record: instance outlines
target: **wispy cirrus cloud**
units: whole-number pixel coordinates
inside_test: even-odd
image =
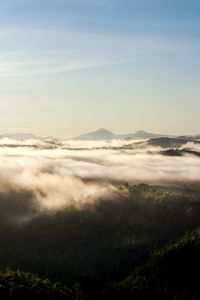
[[[0,47],[0,78],[27,76],[35,76],[66,72],[74,70],[80,70],[92,68],[96,68],[126,63],[132,61],[140,59],[145,59],[145,56],[160,54],[165,54],[177,51],[177,47],[159,37],[138,35],[122,36],[111,36],[103,34],[65,31],[21,29],[4,28],[0,30],[0,39],[4,41],[4,45]]]

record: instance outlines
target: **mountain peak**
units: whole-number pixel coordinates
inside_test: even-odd
[[[145,130],[140,130],[134,133],[126,134],[115,134],[111,132],[104,128],[100,128],[100,129],[88,133],[82,134],[74,138],[77,140],[99,140],[118,139],[130,138],[135,139],[149,139],[163,137],[169,136],[167,135],[157,134],[144,131]]]
[[[104,128],[101,128],[97,130],[92,133],[106,134],[110,134],[113,135],[113,133]]]
[[[143,130],[138,130],[140,131],[135,132],[133,135],[134,138],[145,139],[154,138],[163,136],[167,136],[166,135],[158,134],[147,132]]]
[[[104,128],[101,128],[95,131],[79,135],[79,136],[74,139],[83,140],[94,140],[109,139],[113,138],[115,135],[111,132]]]

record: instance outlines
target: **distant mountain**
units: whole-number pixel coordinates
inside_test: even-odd
[[[116,135],[109,131],[103,128],[100,128],[99,130],[83,134],[80,135],[74,138],[74,139],[79,140],[99,140],[112,139],[116,138]]]
[[[37,139],[39,138],[34,135],[30,133],[14,133],[12,134],[6,134],[0,135],[0,139],[5,138],[7,138],[17,140],[22,140],[33,139]]]
[[[124,134],[115,134],[104,128],[101,128],[97,130],[80,135],[71,139],[76,140],[102,140],[121,139],[125,139],[148,140],[154,140],[153,143],[157,144],[161,143],[162,144],[173,144],[175,138],[179,145],[181,143],[183,144],[188,140],[192,141],[194,140],[199,141],[200,139],[200,134],[192,135],[180,136],[178,137],[170,135],[162,134],[157,134],[140,130],[134,133]],[[0,139],[6,138],[16,140],[50,140],[57,141],[60,139],[53,137],[43,137],[37,136],[31,133],[12,133],[10,134],[2,134],[0,135]],[[171,142],[167,139],[172,139]]]
[[[150,139],[147,143],[148,145],[153,146],[158,146],[164,148],[178,148],[188,143],[189,142],[200,143],[200,141],[194,138],[184,138],[176,137],[178,138],[161,137],[162,138],[158,138]]]
[[[130,135],[132,138],[137,139],[149,139],[163,137],[170,136],[168,135],[160,134],[150,133],[145,131],[139,130],[141,131],[138,131]]]
[[[175,138],[162,137],[158,138],[151,139],[146,143],[151,146],[158,146],[164,148],[178,148],[182,146],[183,145],[187,144],[190,140],[191,139],[183,138]]]
[[[180,136],[177,138],[186,139],[191,139],[200,140],[200,134],[195,134],[197,135],[190,135]]]
[[[56,138],[52,137],[42,137],[36,136],[31,133],[14,133],[12,134],[4,134],[0,135],[0,139],[6,138],[16,140],[20,140],[18,141],[23,140],[57,140]]]
[[[96,140],[115,139],[149,139],[163,137],[168,137],[167,135],[157,134],[146,132],[141,130],[134,133],[126,134],[115,134],[103,128],[99,129],[99,130],[83,134],[80,135],[74,138],[76,140]]]

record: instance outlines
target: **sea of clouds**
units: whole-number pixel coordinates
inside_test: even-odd
[[[68,206],[75,205],[79,207],[83,204],[103,198],[112,198],[128,192],[124,187],[126,182],[130,185],[141,183],[156,184],[171,184],[200,183],[200,158],[194,155],[172,156],[162,155],[161,148],[149,146],[145,145],[145,140],[138,148],[138,141],[130,140],[96,141],[78,141],[32,140],[22,141],[3,139],[0,142],[0,199],[5,195],[15,194],[20,195],[25,194],[30,195],[32,203],[37,207],[37,211],[52,210],[56,210]],[[195,151],[199,151],[199,144],[192,143],[190,142],[179,149],[190,149]]]

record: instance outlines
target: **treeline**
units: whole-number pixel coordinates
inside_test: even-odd
[[[34,274],[29,273],[25,273],[19,270],[14,271],[9,269],[0,272],[0,299],[12,299],[23,300],[21,299],[33,300],[37,299],[42,300],[54,299],[58,300],[67,299],[65,300],[81,299],[81,295],[82,293],[79,285],[78,284],[70,288],[67,286],[58,282],[53,282],[48,279],[43,279]]]

